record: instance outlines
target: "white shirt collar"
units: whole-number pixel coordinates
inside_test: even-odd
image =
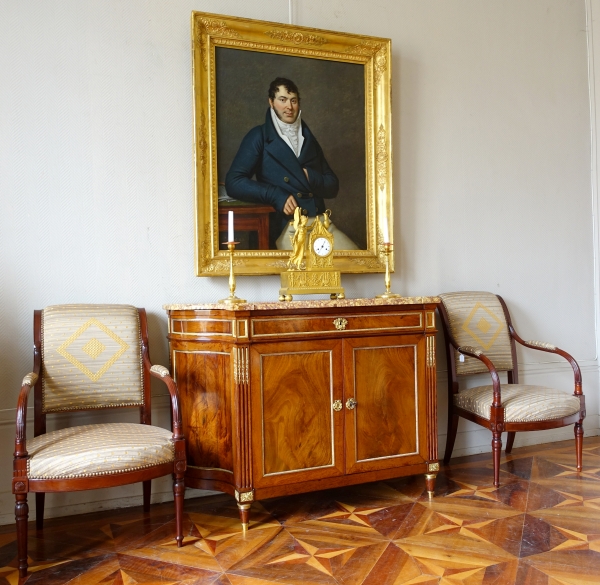
[[[298,157],[301,151],[304,140],[304,137],[301,130],[301,111],[300,111],[296,120],[290,124],[284,122],[278,118],[273,108],[270,108],[273,124],[278,134],[292,150],[297,157]]]

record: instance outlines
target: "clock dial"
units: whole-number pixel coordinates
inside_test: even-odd
[[[324,237],[319,237],[314,240],[313,247],[315,253],[319,256],[324,257],[330,254],[332,250],[332,246],[330,241]]]

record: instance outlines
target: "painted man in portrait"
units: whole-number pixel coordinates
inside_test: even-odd
[[[276,211],[271,221],[278,235],[276,245],[277,249],[291,249],[291,238],[293,231],[291,220],[296,208],[300,207],[306,210],[310,219],[325,212],[326,205],[324,200],[334,198],[338,195],[339,183],[337,176],[328,164],[317,140],[301,117],[299,90],[294,82],[285,78],[279,77],[271,82],[268,93],[269,103],[265,123],[252,129],[244,138],[226,176],[225,186],[228,196],[242,201],[271,205]],[[334,245],[336,249],[350,250],[358,247],[331,222],[329,230],[334,236]]]

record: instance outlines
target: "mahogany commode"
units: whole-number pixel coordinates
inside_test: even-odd
[[[223,304],[167,305],[171,368],[180,392],[184,433],[187,440],[186,486],[227,492],[236,498],[244,528],[248,525],[250,503],[259,499],[423,473],[430,493],[439,467],[437,455],[435,332],[434,312],[438,303],[437,296],[393,299],[355,299],[277,303],[245,303],[233,308]]]

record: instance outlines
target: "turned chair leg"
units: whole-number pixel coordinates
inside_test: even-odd
[[[584,432],[581,420],[580,422],[575,423],[574,430],[576,449],[576,461],[577,471],[582,471],[582,456],[583,440]]]
[[[44,517],[45,499],[45,493],[41,492],[37,492],[35,495],[36,503],[36,530],[43,530]]]
[[[515,438],[516,432],[508,432],[507,435],[507,439],[505,451],[506,454],[510,454],[512,450]]]
[[[498,488],[500,484],[499,482],[500,462],[502,446],[502,442],[501,437],[503,433],[494,431],[493,434],[492,445],[493,455],[494,477],[494,486]]]
[[[443,460],[445,464],[449,463],[452,453],[456,437],[459,420],[459,416],[457,414],[453,414],[449,411],[448,422],[447,439],[445,453]]]
[[[184,477],[183,473],[176,473],[174,477],[173,488],[175,509],[176,521],[176,536],[177,546],[180,547],[183,545],[183,506],[185,490]]]
[[[150,511],[151,493],[151,480],[142,481],[143,485],[143,509],[146,514]]]
[[[29,509],[27,501],[27,493],[16,494],[15,515],[16,520],[17,538],[18,566],[19,576],[23,578],[27,575],[27,567],[28,569],[27,555],[28,521]]]

